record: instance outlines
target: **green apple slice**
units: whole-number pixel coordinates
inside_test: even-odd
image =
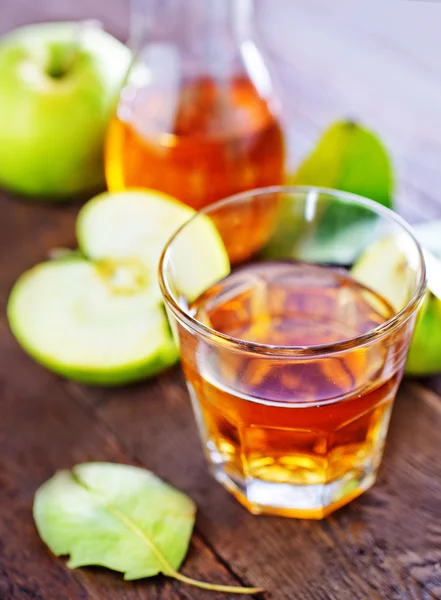
[[[406,266],[407,261],[403,246],[399,244],[399,236],[382,239],[371,246],[365,251],[354,265],[351,272],[355,279],[366,285],[386,298],[397,312],[403,308],[410,299],[415,289],[416,272]],[[423,248],[428,280],[428,289],[423,303],[419,311],[407,359],[405,370],[406,374],[414,376],[425,376],[441,372],[441,262],[427,249]],[[416,228],[417,237],[423,242],[427,241],[432,250],[432,245],[430,237],[424,235],[425,229]],[[441,230],[438,224],[438,235]]]
[[[178,358],[178,353],[170,333],[163,307],[154,299],[150,277],[141,263],[133,260],[119,261],[104,260],[93,262],[78,258],[71,258],[41,263],[22,275],[15,284],[9,298],[7,310],[11,330],[22,347],[37,361],[59,374],[84,383],[114,385],[135,381],[154,374],[174,363]]]
[[[354,264],[351,270],[351,274],[356,280],[372,289],[386,299],[397,312],[403,308],[410,299],[415,288],[415,273],[407,267],[407,260],[402,248],[399,243],[396,236],[389,236],[381,239],[368,247]]]
[[[136,258],[143,263],[147,271],[155,281],[161,255],[166,243],[179,228],[183,224],[196,214],[194,210],[172,197],[154,190],[131,190],[122,192],[104,193],[89,201],[80,211],[77,221],[77,236],[80,247],[84,254],[94,260],[106,258],[115,259]],[[207,217],[199,217],[189,224],[187,232],[176,239],[172,259],[174,286],[177,294],[182,295],[191,303],[211,285],[226,276],[230,270],[229,258],[220,235],[211,219]],[[159,298],[159,285],[155,291]]]

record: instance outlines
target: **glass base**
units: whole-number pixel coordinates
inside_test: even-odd
[[[382,456],[385,438],[392,407],[391,401],[375,407],[373,416],[366,422],[366,412],[356,419],[346,423],[331,434],[313,430],[243,426],[235,428],[225,420],[217,419],[222,426],[215,429],[209,415],[204,419],[193,387],[188,385],[203,444],[204,453],[212,475],[253,514],[264,514],[306,519],[322,519],[360,495],[374,484]],[[207,421],[211,425],[212,431],[206,425]],[[340,444],[335,443],[340,438]]]
[[[211,471],[217,481],[223,485],[243,505],[253,514],[264,514],[306,519],[322,519],[354,499],[372,486],[377,476],[373,471],[355,472],[347,473],[344,478],[338,479],[324,484],[304,485],[296,485],[284,483],[270,482],[258,479],[248,478],[244,480],[226,473],[221,465],[211,463]]]

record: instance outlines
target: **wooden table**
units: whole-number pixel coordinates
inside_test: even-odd
[[[30,512],[35,489],[56,470],[91,460],[119,461],[146,466],[192,496],[199,506],[196,529],[183,572],[193,577],[232,584],[260,585],[269,591],[264,597],[282,600],[429,600],[441,597],[441,400],[439,379],[403,382],[396,404],[385,455],[376,487],[321,523],[251,516],[207,474],[187,394],[178,368],[144,384],[117,390],[92,389],[57,378],[30,360],[12,339],[3,309],[0,321],[0,598],[4,600],[125,599],[181,599],[223,598],[161,578],[133,583],[124,582],[118,574],[94,568],[70,571],[63,560],[52,557],[36,533]],[[258,25],[269,46],[271,58],[279,72],[292,134],[293,158],[298,158],[332,119],[347,116],[360,117],[379,130],[393,153],[399,175],[398,210],[412,221],[441,217],[441,47],[439,43],[440,5],[419,2],[365,3],[322,0],[258,0]],[[4,193],[0,195],[0,299],[4,310],[11,285],[21,272],[47,256],[49,248],[74,244],[74,220],[79,206],[37,206]],[[109,30],[125,40],[128,19],[126,0],[39,0],[0,0],[1,32],[25,22],[91,16],[101,18]]]

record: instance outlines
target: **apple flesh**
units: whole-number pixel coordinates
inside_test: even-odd
[[[40,24],[20,28],[5,36],[0,43],[0,184],[18,193],[45,198],[62,198],[97,189],[104,184],[103,143],[108,123],[116,104],[119,91],[131,60],[131,53],[126,46],[98,27],[88,27],[76,22]]]
[[[151,283],[142,264],[135,260],[127,261],[104,261],[92,262],[78,257],[43,262],[22,275],[15,284],[9,298],[7,311],[10,327],[18,342],[35,360],[58,374],[78,382],[99,385],[120,385],[136,381],[154,375],[176,362],[178,358],[178,352],[172,338],[164,311],[151,292]]]
[[[79,247],[83,254],[92,260],[112,259],[116,260],[136,258],[144,264],[148,272],[154,274],[156,295],[161,298],[159,287],[156,276],[162,252],[168,240],[184,223],[194,217],[196,212],[173,197],[155,190],[130,190],[100,194],[85,204],[77,218],[76,230]],[[168,268],[173,274],[175,293],[190,302],[194,300],[212,285],[228,275],[231,269],[229,257],[221,237],[213,221],[207,216],[200,215],[189,223],[184,233],[173,240],[173,249],[168,260]]]
[[[436,256],[429,251],[435,249],[430,242],[429,232],[423,229],[419,235],[419,228],[415,226],[414,231],[419,241],[423,244],[428,278],[428,288],[423,302],[419,310],[405,368],[405,374],[413,376],[425,376],[441,372],[441,263]],[[414,274],[411,270],[403,269],[403,263],[405,259],[403,252],[392,235],[376,242],[365,251],[357,261],[351,271],[355,279],[376,291],[389,301],[392,307],[398,312],[405,306],[410,299],[410,294],[414,287]],[[439,239],[441,231],[441,222],[435,222],[429,226],[434,235],[435,239]]]
[[[121,385],[152,376],[175,363],[179,358],[177,334],[174,342],[167,320],[156,277],[160,255],[167,240],[185,222],[195,215],[195,211],[169,196],[153,190],[131,190],[126,192],[101,194],[84,205],[78,217],[76,231],[82,252],[61,250],[51,253],[58,258],[40,264],[23,274],[14,285],[7,304],[7,314],[11,330],[22,348],[37,361],[60,375],[83,383],[103,385]],[[230,267],[227,253],[217,229],[207,216],[193,220],[192,235],[185,235],[178,245],[177,257],[170,266],[180,274],[174,282],[178,293],[190,298],[198,295],[210,285],[228,274]]]

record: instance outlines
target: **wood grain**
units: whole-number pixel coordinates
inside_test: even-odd
[[[440,540],[433,524],[441,521],[441,501],[436,495],[441,479],[441,463],[437,456],[439,452],[439,422],[441,407],[438,396],[415,385],[404,385],[399,395],[393,419],[384,463],[377,486],[358,500],[321,523],[251,516],[217,484],[213,483],[205,467],[187,395],[183,389],[180,375],[178,371],[163,375],[149,384],[111,392],[95,406],[96,413],[120,439],[124,439],[136,458],[192,495],[198,504],[200,512],[199,528],[204,537],[240,575],[272,591],[273,598],[291,600],[293,588],[301,599],[327,598],[343,600],[353,598],[413,598],[408,589],[412,585],[419,587],[419,598],[429,597],[441,581],[435,558],[439,558]],[[407,557],[418,557],[426,571],[418,580]],[[83,388],[80,395],[84,401],[93,403],[94,394]]]
[[[135,583],[123,582],[119,575],[100,569],[68,570],[63,559],[53,558],[39,539],[32,521],[31,509],[34,490],[56,470],[89,460],[110,460],[146,466],[192,496],[199,506],[195,536],[183,571],[193,577],[233,584],[260,585],[268,590],[264,597],[276,600],[433,600],[441,597],[441,466],[439,433],[441,426],[440,378],[404,383],[397,398],[386,453],[376,487],[321,523],[251,516],[208,475],[179,367],[143,384],[115,390],[92,389],[56,378],[24,356],[7,329],[4,311],[10,287],[21,272],[44,258],[52,247],[74,245],[74,219],[80,205],[56,206],[36,205],[3,193],[0,197],[0,485],[0,600],[148,599],[153,600],[220,598],[161,578]],[[400,2],[400,12],[377,2],[363,4],[340,0],[331,4],[326,0],[257,0],[257,31],[269,46],[271,60],[279,74],[286,109],[293,162],[309,150],[320,132],[332,119],[355,115],[381,132],[397,163],[399,211],[412,221],[441,217],[440,197],[441,181],[441,48],[437,40],[441,6]],[[127,0],[39,0],[0,0],[0,34],[20,24],[55,19],[97,17],[107,29],[122,39],[127,38],[128,8]]]
[[[125,583],[119,575],[98,569],[85,569],[71,571],[65,567],[64,560],[53,557],[38,537],[32,519],[32,499],[37,487],[59,469],[68,468],[78,463],[98,460],[137,464],[136,458],[125,449],[124,445],[105,423],[96,418],[91,410],[77,401],[76,397],[70,394],[68,386],[42,369],[23,354],[2,323],[0,327],[0,381],[2,418],[0,422],[0,483],[1,487],[0,520],[0,567],[2,574],[0,581],[0,596],[2,600],[32,598],[52,600],[66,598],[103,598],[103,592],[109,600],[115,598],[139,599],[144,598],[197,599],[206,597],[206,593],[158,577],[153,582]],[[207,546],[199,536],[195,535],[184,569],[185,573],[194,578],[233,585],[241,583]],[[214,598],[225,597],[214,594]]]

